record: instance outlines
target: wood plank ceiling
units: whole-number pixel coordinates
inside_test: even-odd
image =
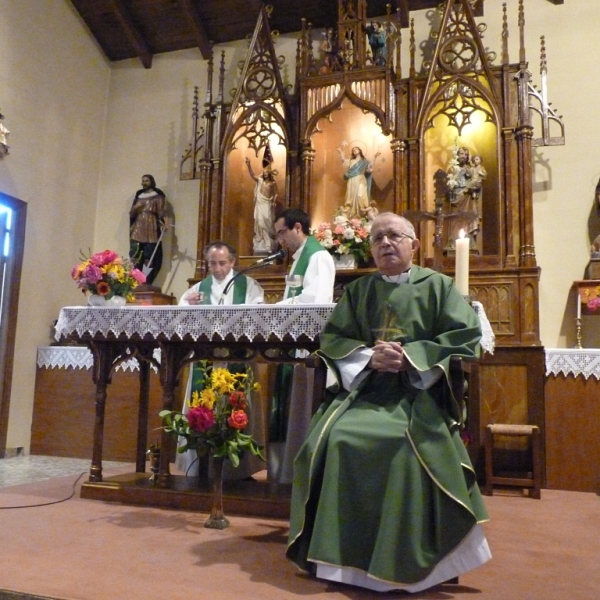
[[[218,44],[243,39],[252,34],[262,3],[258,0],[70,0],[109,61],[116,61],[138,57],[146,68],[150,68],[155,54],[197,47],[205,60],[210,55],[210,43]],[[283,34],[300,31],[303,17],[316,28],[335,26],[337,19],[337,0],[270,0],[273,10],[270,21],[271,28]],[[377,18],[386,14],[386,4],[390,4],[392,11],[398,13],[403,27],[408,26],[409,11],[433,8],[442,0],[368,0],[368,18]],[[476,14],[483,14],[483,0],[475,0]],[[555,4],[562,4],[565,0],[548,0]]]

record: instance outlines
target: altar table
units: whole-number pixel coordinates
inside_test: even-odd
[[[172,410],[181,370],[186,364],[201,360],[221,360],[250,361],[259,357],[270,362],[302,362],[292,350],[303,349],[312,352],[318,348],[318,336],[335,305],[263,305],[236,306],[159,306],[91,307],[66,307],[61,310],[56,326],[56,339],[64,343],[73,342],[86,345],[93,354],[93,380],[96,387],[94,437],[89,481],[82,486],[82,497],[148,503],[150,495],[157,497],[150,503],[183,508],[193,508],[190,497],[175,499],[167,492],[183,486],[170,472],[169,462],[175,442],[173,435],[163,431],[161,435],[160,465],[155,480],[149,485],[146,470],[149,368],[158,369],[162,391],[162,409]],[[135,476],[112,480],[103,485],[102,452],[107,391],[114,371],[122,362],[138,360],[140,372],[139,410]],[[272,511],[267,502],[265,510]]]

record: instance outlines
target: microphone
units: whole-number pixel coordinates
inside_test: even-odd
[[[263,258],[258,260],[255,264],[248,268],[254,268],[254,267],[270,263],[276,260],[284,258],[286,253],[283,249],[281,249],[275,253]]]
[[[226,297],[229,291],[233,285],[237,277],[253,269],[258,267],[272,262],[279,259],[283,259],[286,255],[285,249],[280,249],[279,251],[264,258],[260,259],[253,264],[241,270],[235,274],[233,278],[229,281],[224,289],[219,301],[219,305],[223,305]]]

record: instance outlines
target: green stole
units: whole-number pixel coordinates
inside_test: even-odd
[[[245,304],[248,281],[246,275],[239,275],[236,279],[233,285],[234,289],[233,294],[233,305]],[[201,391],[204,387],[202,372],[198,363],[193,363],[192,378],[192,384],[191,391]],[[204,293],[203,305],[211,305],[211,291],[213,280],[212,274],[200,282],[199,291]],[[231,372],[244,372],[246,365],[232,364],[228,366]],[[234,277],[236,273],[234,270]]]
[[[300,256],[296,262],[290,274],[295,274],[304,276],[308,266],[309,261],[313,254],[320,251],[327,251],[318,241],[314,236],[308,236],[305,244]],[[303,285],[299,288],[296,288],[296,295],[299,295],[303,289]],[[290,292],[289,288],[285,298],[289,298]]]
[[[240,275],[236,279],[233,285],[234,289],[233,296],[233,304],[236,305],[245,303],[247,288],[247,277],[244,275]],[[204,293],[203,305],[211,305],[211,291],[213,280],[212,274],[210,275],[203,280],[202,280],[198,290]],[[237,274],[234,270],[234,276]]]

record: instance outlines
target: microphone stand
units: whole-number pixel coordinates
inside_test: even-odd
[[[244,274],[253,269],[269,264],[278,259],[282,259],[285,255],[284,249],[279,251],[279,252],[269,258],[269,260],[261,259],[254,264],[241,270],[237,272],[227,284],[223,291],[223,292],[219,301],[219,305],[223,305],[229,291],[233,285],[235,281],[240,275]]]

